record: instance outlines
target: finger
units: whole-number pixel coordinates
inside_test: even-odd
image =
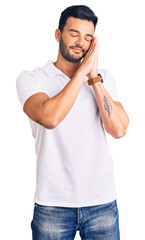
[[[97,36],[93,36],[94,41],[95,40],[98,40],[98,37]]]
[[[90,52],[91,55],[96,55],[98,51],[98,45],[97,40],[95,40]]]
[[[89,49],[85,57],[85,59],[90,58],[88,57],[93,57],[93,53],[95,49],[96,45],[96,43],[94,43],[98,40],[96,39],[98,38],[94,37],[93,38],[90,45]],[[96,51],[95,50],[95,52],[96,52]]]
[[[95,48],[96,44],[96,39],[92,39],[92,41],[88,51],[88,55],[91,55],[93,52]]]
[[[98,51],[99,43],[97,38],[95,41],[95,51]]]
[[[99,45],[99,41],[97,37],[95,35],[93,40],[94,40],[95,47],[97,45]]]

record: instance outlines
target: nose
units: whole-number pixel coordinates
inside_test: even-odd
[[[83,37],[79,36],[76,40],[76,45],[78,45],[82,47],[84,44],[84,42]]]

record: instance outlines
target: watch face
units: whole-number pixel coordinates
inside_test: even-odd
[[[102,84],[103,83],[103,79],[101,75],[101,74],[98,73],[98,77],[99,75],[101,79]]]

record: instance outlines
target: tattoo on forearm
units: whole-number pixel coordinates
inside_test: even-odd
[[[108,113],[108,117],[110,117],[112,112],[112,106],[108,98],[105,96],[101,87],[101,84],[99,84],[99,86],[103,96],[104,108],[107,112]]]
[[[103,99],[104,103],[104,107],[107,112],[109,117],[111,116],[112,108],[112,107],[108,98],[104,95]]]
[[[38,120],[35,121],[40,124],[41,125],[42,125],[40,121]]]

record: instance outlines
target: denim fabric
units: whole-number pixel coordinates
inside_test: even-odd
[[[32,235],[32,240],[73,240],[75,237],[77,231],[79,231],[80,236],[82,240],[120,240],[119,225],[119,216],[118,212],[117,201],[113,201],[113,202],[101,205],[90,206],[86,207],[72,208],[67,207],[45,206],[40,205],[35,202],[34,210],[33,219],[31,223]]]

